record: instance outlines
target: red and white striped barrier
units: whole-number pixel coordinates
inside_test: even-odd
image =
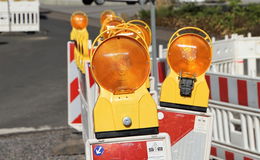
[[[74,56],[74,52],[75,46],[74,42],[69,41],[67,44],[67,60],[68,82],[67,81],[68,87],[68,122],[69,126],[70,126],[80,131],[82,130],[81,121],[81,110],[80,105],[81,107],[81,102],[79,92],[79,80],[78,75],[79,75],[76,63]]]
[[[86,160],[108,160],[112,159],[119,160],[172,160],[172,154],[170,148],[170,140],[169,135],[164,133],[159,133],[161,134],[154,135],[138,136],[134,136],[118,138],[104,139],[101,141],[94,139],[89,139],[86,143]]]
[[[223,159],[234,160],[241,160],[245,157],[248,159],[256,160],[260,160],[260,110],[255,109],[248,107],[241,106],[233,104],[216,101],[210,100],[208,111],[212,113],[214,118],[212,141],[214,142],[213,145],[214,146],[211,153],[214,156],[219,157]]]
[[[173,160],[192,160],[190,159],[199,160],[209,160],[212,132],[212,125],[213,119],[211,114],[202,114],[197,112],[191,111],[187,111],[169,108],[159,107],[158,108],[159,129],[160,133],[168,133],[171,139],[171,143],[172,157]]]
[[[210,99],[217,101],[221,101],[223,102],[241,105],[250,107],[258,109],[260,109],[260,78],[252,78],[240,76],[232,76],[225,74],[208,73],[206,75],[206,79],[211,92],[210,93]]]
[[[207,82],[210,89],[210,99],[214,100],[219,101],[235,104],[246,106],[258,109],[260,109],[260,78],[252,78],[244,76],[231,76],[226,74],[214,73],[207,72],[205,77]],[[159,86],[163,82],[167,75],[168,69],[169,71],[167,62],[165,58],[157,58]]]
[[[225,160],[259,160],[260,155],[255,155],[251,154],[248,152],[244,152],[238,149],[227,147],[223,147],[223,145],[220,145],[216,143],[212,143],[211,152],[210,154],[215,157],[220,157]]]
[[[96,100],[98,96],[98,87],[94,80],[90,70],[90,62],[88,61],[85,62],[85,69],[86,73],[84,74],[81,73],[78,68],[75,61],[74,54],[75,45],[74,42],[68,42],[68,124],[79,131],[85,130],[82,132],[85,132],[87,136],[88,137],[92,137],[93,131],[92,119],[91,121],[90,117],[92,117],[92,110],[95,104]],[[81,113],[83,113],[83,111],[85,115],[83,121],[86,121],[85,125],[82,129],[82,118]],[[81,98],[79,97],[82,96]]]

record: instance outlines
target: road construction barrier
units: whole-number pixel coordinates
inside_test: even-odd
[[[82,130],[81,121],[81,103],[79,93],[79,84],[78,71],[74,54],[75,48],[74,50],[75,46],[74,42],[70,41],[67,44],[67,62],[68,78],[67,76],[68,82],[67,81],[68,87],[67,85],[68,93],[68,125],[80,131]]]
[[[0,3],[0,32],[30,32],[39,31],[40,29],[40,23],[39,4],[39,0],[1,0]]]
[[[156,135],[136,136],[119,138],[105,139],[101,141],[94,139],[89,139],[86,143],[87,147],[86,148],[86,160],[106,160],[110,159],[127,160],[169,160],[171,159],[170,138],[168,134],[162,133]]]
[[[212,100],[224,102],[241,105],[243,106],[247,106],[251,108],[260,109],[260,78],[253,78],[242,76],[233,76],[225,74],[221,74],[208,72],[206,76],[209,88],[211,89],[210,96]]]
[[[88,24],[88,19],[87,15],[83,12],[78,11],[72,14],[71,19],[72,30],[70,36],[71,40],[68,44],[68,79],[68,124],[72,127],[78,130],[83,132],[83,138],[85,139],[89,138],[93,138],[93,123],[91,117],[86,115],[92,115],[92,110],[96,101],[98,93],[98,88],[94,81],[94,80],[90,71],[90,62],[89,53],[90,53],[89,49],[91,46],[91,41],[88,40],[89,36],[86,28]],[[82,105],[82,101],[85,100],[88,105],[88,108],[86,105]],[[86,126],[82,128],[82,122]]]
[[[77,66],[75,56],[75,42],[69,40],[68,44],[67,48],[68,48],[67,54],[68,60],[67,59],[68,73],[68,124],[72,127],[79,131],[82,131],[82,119],[81,112],[88,115],[92,115],[86,113],[89,113],[91,109],[88,108],[92,107],[93,108],[95,103],[98,96],[98,87],[94,80],[90,71],[90,62],[88,61],[84,61],[85,65],[80,65],[85,67],[84,72],[86,73],[81,72],[81,70]],[[90,107],[86,108],[86,105],[82,105],[82,101],[80,101],[80,97],[79,90],[81,90],[82,96],[83,96]],[[92,124],[91,123],[90,121],[86,126],[91,127],[85,131],[88,132],[93,128],[88,124]],[[91,132],[87,134],[86,135],[92,137]],[[91,41],[89,41],[89,45],[91,45]],[[86,117],[90,117],[88,116],[83,116]],[[83,108],[83,112],[82,111]]]
[[[230,36],[226,35],[224,39],[218,40],[214,42],[214,54],[213,61],[210,72],[220,73],[224,73],[232,75],[242,75],[247,75],[251,77],[260,77],[260,55],[259,57],[260,49],[259,45],[260,41],[260,37],[253,37],[249,32],[246,38],[244,35],[233,34]]]
[[[211,155],[222,158],[228,160],[260,160],[260,110],[241,106],[228,103],[220,102],[211,100],[209,104],[209,110],[213,115],[214,119],[213,132],[213,141],[211,151]]]
[[[211,114],[182,110],[163,107],[158,107],[159,130],[162,134],[163,132],[168,133],[171,139],[171,143],[172,159],[175,160],[189,160],[193,159],[200,160],[208,160],[209,158],[211,143],[212,128],[213,118]]]
[[[235,159],[242,160],[259,159],[259,148],[260,144],[259,135],[259,116],[260,96],[260,79],[243,76],[231,76],[226,74],[206,72],[206,78],[208,85],[211,90],[210,95],[211,101],[210,99],[209,108],[210,112],[214,114],[213,145],[211,151],[211,155],[224,159]],[[166,56],[167,51],[161,44],[159,47],[159,58],[157,59],[159,84],[163,82],[169,70],[167,63]]]

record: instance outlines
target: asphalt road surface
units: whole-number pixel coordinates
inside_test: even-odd
[[[15,33],[1,34],[0,37],[0,117],[0,128],[29,127],[34,127],[47,125],[52,126],[62,126],[66,125],[67,115],[67,84],[66,48],[66,44],[69,39],[69,34],[71,29],[70,25],[67,21],[48,18],[48,14],[46,17],[42,16],[45,19],[41,19],[41,32],[33,35],[22,33]],[[93,38],[98,34],[98,28],[89,26],[90,37]]]

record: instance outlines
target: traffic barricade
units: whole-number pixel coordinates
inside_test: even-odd
[[[169,134],[161,133],[157,135],[136,136],[120,138],[105,139],[101,141],[95,139],[91,139],[87,141],[86,153],[86,160],[102,160],[107,159],[130,160],[170,160],[171,158],[170,141]]]
[[[40,29],[40,22],[39,5],[39,0],[1,0],[0,3],[0,32],[30,32],[39,31]]]

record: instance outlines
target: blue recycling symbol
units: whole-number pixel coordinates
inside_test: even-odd
[[[98,156],[102,155],[104,152],[104,148],[101,146],[96,146],[94,150],[94,154]]]

